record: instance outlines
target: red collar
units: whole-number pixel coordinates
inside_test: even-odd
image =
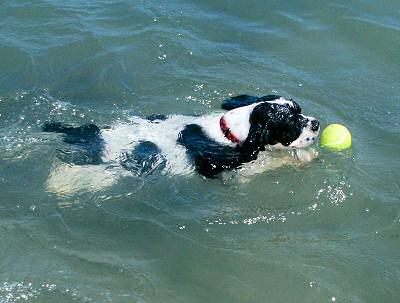
[[[228,126],[226,121],[224,115],[220,118],[220,127],[222,132],[227,139],[234,143],[240,144],[240,139],[239,141],[238,137],[233,134]]]

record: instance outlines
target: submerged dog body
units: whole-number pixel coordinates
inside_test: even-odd
[[[126,170],[138,175],[151,173],[156,170],[162,170],[172,174],[185,174],[194,170],[207,177],[213,177],[223,171],[237,168],[248,162],[255,160],[260,152],[266,149],[296,149],[305,147],[313,143],[319,132],[319,123],[315,118],[303,115],[300,106],[295,102],[276,95],[265,96],[260,98],[246,95],[242,95],[224,101],[221,108],[228,111],[197,117],[179,116],[152,116],[147,119],[136,117],[132,118],[131,123],[120,123],[108,128],[100,129],[92,124],[76,127],[55,123],[47,123],[44,127],[44,131],[63,133],[65,142],[69,143],[73,149],[59,152],[59,157],[67,163],[89,166],[101,164],[105,165],[120,166]]]

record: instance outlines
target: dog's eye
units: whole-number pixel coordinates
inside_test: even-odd
[[[293,111],[298,114],[302,113],[301,112],[301,108],[298,103],[292,100],[291,100],[293,105],[292,106]]]

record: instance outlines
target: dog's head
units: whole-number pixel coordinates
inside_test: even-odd
[[[320,129],[318,120],[313,117],[303,115],[301,112],[301,107],[294,101],[281,98],[271,101],[261,101],[253,109],[250,115],[250,127],[248,136],[244,144],[249,146],[253,146],[257,149],[262,149],[267,145],[274,148],[301,148],[306,147],[313,143],[318,135]]]

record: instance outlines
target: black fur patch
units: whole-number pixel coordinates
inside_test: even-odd
[[[256,159],[258,151],[251,150],[244,147],[236,147],[236,148],[220,144],[211,139],[207,136],[199,125],[193,124],[187,126],[179,133],[178,143],[185,147],[190,158],[194,161],[197,171],[201,174],[207,177],[213,177],[224,170],[228,170],[236,168],[242,164]]]
[[[152,114],[148,116],[147,115],[146,119],[152,122],[163,121],[167,119],[167,116],[163,114]]]
[[[88,124],[78,127],[74,127],[70,125],[57,122],[48,122],[43,127],[43,131],[60,133],[64,134],[63,141],[70,145],[68,149],[57,149],[57,156],[65,162],[77,165],[86,165],[90,164],[94,165],[102,163],[102,156],[104,148],[104,143],[100,135],[100,130],[95,124]]]
[[[252,96],[248,95],[239,95],[223,101],[222,105],[221,103],[221,108],[225,110],[230,110],[241,107],[264,101],[272,101],[281,98],[281,96],[275,95],[268,95],[261,97]]]
[[[132,152],[127,152],[123,153],[120,160],[121,166],[130,171],[136,175],[148,175],[159,169],[163,169],[165,166],[165,158],[161,155],[161,151],[155,143],[148,141],[141,141],[135,148]]]

